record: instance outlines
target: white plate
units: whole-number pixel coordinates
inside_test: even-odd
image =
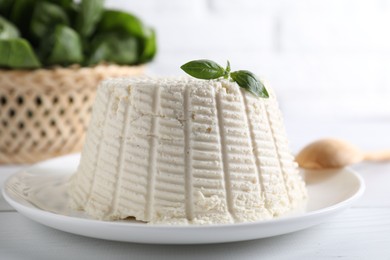
[[[27,175],[30,179],[29,185],[38,190],[50,188],[55,190],[54,185],[46,185],[41,181],[43,177],[51,180],[67,178],[76,170],[80,156],[76,154],[46,161],[35,165],[28,169],[13,175],[5,182],[3,189],[3,195],[7,202],[23,215],[42,224],[59,230],[89,237],[112,240],[142,243],[165,244],[199,244],[228,242],[250,240],[280,235],[304,229],[322,223],[332,216],[347,208],[363,194],[364,184],[360,176],[349,169],[327,171],[303,172],[307,183],[309,200],[305,211],[297,215],[279,218],[271,220],[250,223],[219,225],[195,226],[155,226],[133,221],[116,221],[110,222],[93,220],[78,212],[71,211],[61,214],[56,214],[43,209],[46,200],[42,198],[41,205],[32,204],[22,196],[16,193],[14,186],[16,182],[23,186],[23,180]],[[58,191],[60,199],[58,204],[64,204],[64,191]],[[31,182],[35,177],[36,181]]]

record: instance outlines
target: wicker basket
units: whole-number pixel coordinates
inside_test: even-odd
[[[101,65],[91,68],[80,68],[76,67],[70,68],[41,69],[30,71],[8,70],[0,70],[0,164],[23,163],[30,163],[56,156],[79,151],[83,143],[86,128],[88,124],[97,85],[104,78],[121,76],[138,75],[143,74],[143,67],[120,66],[114,65]]]

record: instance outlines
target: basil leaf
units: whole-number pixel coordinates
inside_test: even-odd
[[[266,98],[270,97],[265,87],[259,79],[254,74],[249,71],[245,70],[240,70],[238,71],[232,72],[230,75],[233,80],[241,87],[247,90],[256,96]]]
[[[142,49],[139,62],[142,63],[148,62],[148,61],[152,60],[156,53],[157,49],[156,34],[154,29],[149,28],[145,30],[147,30],[147,34],[142,39],[141,43]]]
[[[67,26],[61,25],[57,25],[53,33],[49,37],[48,41],[43,43],[40,47],[41,51],[41,55],[44,60],[46,65],[63,65],[65,66],[76,63],[79,63],[83,61],[83,55],[81,41],[79,35],[74,30]]]
[[[123,65],[127,65],[136,64],[138,57],[138,42],[136,38],[132,36],[118,33],[104,33],[96,36],[93,40],[91,46],[92,51],[87,61],[87,65],[93,65],[102,62],[107,62],[119,64]]]
[[[191,61],[181,66],[181,69],[187,73],[188,74],[196,78],[201,79],[215,79],[224,76],[226,70],[216,63],[210,60],[202,59],[204,60],[197,60]]]
[[[13,39],[6,39],[0,40],[0,67],[15,69],[30,69],[39,68],[41,65],[30,45],[25,39],[19,38],[15,38]]]
[[[17,28],[11,23],[4,18],[0,16],[0,39],[4,39],[17,38],[19,37],[19,32]]]
[[[119,11],[113,10],[108,10],[103,13],[102,18],[98,26],[98,32],[108,32],[117,31],[124,32],[133,36],[144,37],[146,34],[143,24],[140,19],[135,16],[131,14]]]
[[[131,14],[120,11],[114,10],[108,10],[103,13],[101,21],[99,22],[97,32],[100,33],[104,33],[115,32],[130,36],[136,37],[138,40],[138,58],[136,63],[144,63],[148,61],[152,60],[155,55],[157,48],[156,38],[156,34],[154,30],[145,26],[144,25],[139,18]]]
[[[69,21],[67,15],[63,9],[55,4],[47,2],[38,2],[35,7],[33,13],[30,26],[32,35],[36,38],[40,39],[49,33],[53,26],[60,24],[69,25]]]
[[[96,26],[100,19],[102,15],[103,11],[104,0],[82,0],[80,5],[80,9],[78,15],[76,19],[76,29],[80,34],[81,36],[86,37],[90,36],[94,31]]]

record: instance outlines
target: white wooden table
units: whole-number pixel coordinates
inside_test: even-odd
[[[322,224],[309,229],[285,235],[264,239],[244,242],[224,244],[185,246],[146,245],[114,242],[82,237],[55,230],[36,223],[15,212],[0,196],[0,259],[8,260],[19,259],[158,259],[280,259],[390,259],[390,163],[376,164],[362,163],[353,167],[364,178],[367,188],[363,198],[351,208]],[[366,149],[377,149],[390,147],[390,127],[389,118],[353,119],[330,120],[307,124],[301,123],[295,118],[287,118],[286,123],[293,150],[297,149],[308,142],[322,136],[338,136],[349,140]],[[4,167],[0,168],[0,185],[4,182],[5,178],[21,167]]]

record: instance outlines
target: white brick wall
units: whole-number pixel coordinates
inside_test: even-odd
[[[314,1],[305,0],[307,1],[291,1],[282,12],[283,21],[282,32],[282,48],[287,51],[308,52],[372,52],[390,52],[390,6],[387,6],[390,2],[381,0],[342,0]]]
[[[159,54],[149,68],[150,74],[169,75],[183,75],[179,66],[190,59],[209,58],[224,64],[228,58],[234,68],[249,69],[268,79],[276,89],[280,97],[280,101],[286,117],[307,117],[317,115],[326,115],[334,117],[353,116],[362,117],[375,115],[390,120],[390,50],[390,0],[220,0],[145,0],[139,1],[109,0],[107,5],[132,11],[158,30]]]

